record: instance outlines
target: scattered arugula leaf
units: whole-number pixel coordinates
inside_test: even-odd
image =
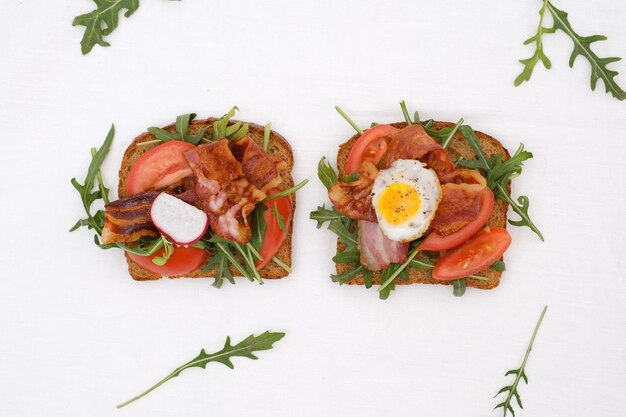
[[[409,125],[413,124],[413,122],[410,117],[409,114],[406,104],[404,100],[400,100],[400,106],[406,123]],[[417,112],[413,115],[416,116],[419,120],[419,115]]]
[[[503,417],[506,417],[508,410],[514,416],[516,415],[511,403],[514,396],[517,403],[520,408],[523,408],[518,390],[518,386],[521,379],[523,379],[526,384],[528,384],[528,379],[525,370],[526,364],[533,346],[534,341],[540,326],[547,310],[549,306],[545,306],[536,325],[525,354],[523,361],[519,368],[510,370],[504,374],[506,376],[511,375],[515,375],[515,379],[513,383],[500,389],[494,398],[503,393],[508,392],[506,399],[501,403],[497,405],[493,409],[502,408],[503,410]]]
[[[470,126],[464,125],[459,128],[477,156],[476,162],[464,160],[460,161],[459,165],[469,167],[474,169],[479,168],[486,172],[488,185],[493,190],[496,197],[507,202],[515,212],[520,216],[520,220],[508,220],[510,224],[517,226],[527,226],[540,237],[543,242],[543,236],[537,227],[531,220],[528,213],[529,203],[528,197],[524,196],[518,197],[517,202],[513,200],[508,191],[508,181],[522,172],[522,165],[524,161],[532,157],[531,153],[524,150],[523,143],[518,149],[514,155],[506,161],[502,161],[502,156],[496,155],[488,160],[473,129]]]
[[[357,181],[360,177],[360,173],[356,172],[354,172],[348,175],[343,178],[343,182],[347,182],[348,183]]]
[[[573,41],[573,50],[570,56],[569,65],[571,69],[577,57],[581,56],[589,62],[591,69],[590,87],[594,92],[598,81],[601,78],[605,86],[605,91],[617,99],[622,100],[626,99],[626,93],[615,81],[618,72],[608,68],[608,64],[622,60],[618,57],[612,57],[600,58],[591,48],[592,43],[608,39],[602,35],[580,36],[575,32],[570,23],[566,12],[555,7],[550,1],[544,0],[539,12],[540,18],[536,34],[525,41],[524,45],[535,43],[535,53],[530,57],[520,61],[524,66],[523,70],[514,81],[514,85],[518,86],[525,81],[529,81],[536,65],[540,60],[547,70],[551,68],[551,63],[543,50],[543,35],[555,33],[558,29],[564,33]],[[553,27],[542,26],[546,10],[553,16]]]
[[[127,19],[139,8],[139,0],[93,0],[97,7],[90,12],[76,17],[71,25],[75,26],[79,25],[85,27],[85,31],[81,40],[81,51],[84,56],[91,51],[96,44],[107,48],[110,44],[103,39],[112,33],[117,28],[119,21],[119,14],[125,9],[124,15]]]
[[[236,345],[231,345],[230,337],[227,337],[223,348],[218,352],[207,354],[204,349],[192,360],[177,368],[167,376],[145,391],[129,400],[116,406],[119,409],[143,397],[166,382],[178,376],[186,369],[197,367],[205,369],[208,363],[213,362],[217,362],[227,366],[231,369],[235,369],[231,359],[235,357],[244,357],[255,360],[259,358],[253,352],[273,349],[273,344],[285,337],[285,333],[267,331],[257,336],[251,335]]]

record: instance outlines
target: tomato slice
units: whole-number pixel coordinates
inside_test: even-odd
[[[160,249],[151,256],[142,256],[128,252],[129,257],[135,262],[145,269],[158,274],[165,276],[183,275],[193,271],[203,265],[206,261],[208,256],[207,252],[201,249],[193,247],[175,247],[174,251],[168,260],[163,266],[158,266],[151,261],[155,257],[163,255],[164,249]]]
[[[353,146],[350,151],[346,165],[345,174],[358,173],[361,166],[364,161],[369,161],[375,164],[379,162],[387,149],[388,143],[387,138],[399,130],[391,125],[381,124],[367,130],[363,133]]]
[[[272,258],[277,254],[288,235],[289,229],[293,215],[293,207],[290,195],[264,202],[267,208],[264,213],[264,219],[266,224],[266,228],[259,253],[263,259],[257,261],[256,266],[257,270],[261,269],[271,262]],[[281,230],[277,217],[274,212],[274,206],[282,217],[285,229],[285,231]],[[281,191],[276,188],[269,191],[268,195],[272,195]]]
[[[487,268],[501,257],[511,243],[511,237],[505,228],[497,227],[486,227],[473,237],[460,246],[456,247],[445,254],[436,264],[432,274],[433,278],[440,280],[453,280],[466,277],[479,272]]]
[[[429,234],[419,247],[420,250],[439,251],[450,249],[459,245],[467,240],[482,228],[487,222],[493,211],[495,200],[493,192],[489,188],[485,188],[480,197],[480,210],[476,219],[457,231],[446,236],[442,236],[438,233],[434,231]]]
[[[145,191],[162,189],[188,176],[192,175],[192,171],[183,155],[186,152],[196,148],[193,144],[181,141],[169,141],[159,145],[143,154],[134,164],[129,172],[126,182],[126,195],[129,196]]]

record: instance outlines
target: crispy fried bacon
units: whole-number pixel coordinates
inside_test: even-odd
[[[287,165],[278,157],[278,161],[272,157],[260,146],[248,136],[245,136],[230,145],[233,155],[241,164],[243,172],[249,182],[266,194],[269,190],[277,187],[282,183],[282,179],[278,172],[279,167]]]
[[[115,242],[130,243],[137,241],[142,237],[155,237],[159,235],[150,218],[150,209],[154,200],[159,193],[156,191],[150,191],[137,194],[130,197],[114,201],[105,205],[105,221],[102,233],[102,243],[106,244]]]
[[[266,197],[266,194],[248,181],[245,176],[241,165],[235,158],[228,146],[228,140],[220,139],[219,141],[200,145],[195,149],[185,153],[185,157],[189,163],[195,175],[195,190],[198,197],[202,202],[203,209],[208,214],[211,228],[215,234],[223,238],[241,243],[247,243],[251,236],[251,230],[248,224],[247,217],[254,208],[256,204]]]
[[[386,237],[377,223],[362,220],[358,222],[358,244],[360,252],[360,262],[363,267],[371,271],[376,271],[384,269],[391,263],[402,263],[406,261],[409,243],[393,241]]]
[[[376,214],[372,204],[371,190],[378,171],[372,162],[365,161],[360,168],[360,175],[359,179],[353,182],[339,182],[333,185],[329,191],[329,197],[335,207],[342,213],[355,220],[366,220],[372,222],[377,222]]]
[[[456,232],[472,221],[476,219],[480,210],[480,200],[481,194],[486,186],[486,179],[477,171],[466,169],[460,169],[443,176],[440,180],[442,186],[443,196],[431,225],[431,228],[443,236]]]
[[[419,160],[426,163],[427,167],[433,169],[437,174],[440,177],[453,171],[454,167],[450,159],[446,150],[427,134],[423,127],[419,125],[410,125],[397,132],[392,138],[385,154],[379,165],[381,169],[387,168],[395,161],[400,159]]]

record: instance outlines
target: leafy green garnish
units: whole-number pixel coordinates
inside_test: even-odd
[[[324,186],[329,190],[334,184],[338,182],[338,177],[336,172],[325,157],[322,157],[318,164],[318,177]]]
[[[272,214],[276,217],[278,225],[281,231],[286,232],[287,230],[284,223],[284,219],[283,217],[278,210],[277,205],[278,204],[274,203],[272,211]]]
[[[139,0],[92,0],[96,3],[96,8],[90,12],[76,17],[73,21],[72,26],[80,25],[85,27],[85,31],[81,40],[81,51],[83,55],[89,53],[96,44],[107,48],[110,44],[103,39],[110,34],[117,28],[119,21],[119,14],[125,9],[124,16],[128,18],[139,8]]]
[[[213,362],[218,362],[234,370],[234,366],[231,360],[234,357],[244,357],[255,360],[259,358],[253,353],[255,352],[272,349],[274,343],[282,339],[286,333],[272,332],[267,331],[257,336],[251,335],[236,345],[231,345],[230,337],[227,337],[223,348],[218,352],[207,354],[203,348],[195,358],[176,369],[149,389],[127,401],[118,405],[117,408],[121,408],[143,397],[166,382],[178,376],[186,369],[197,367],[205,369],[208,363]]]
[[[363,135],[363,130],[338,106],[335,106],[336,111],[352,126],[359,135]]]
[[[404,100],[400,100],[400,106],[406,123],[409,125],[413,124],[413,122],[410,117],[409,114],[406,104]],[[414,116],[418,121],[415,122],[419,124],[419,115],[416,111],[414,115]]]
[[[203,138],[207,128],[202,129],[194,135],[189,134],[189,124],[197,117],[196,113],[189,113],[177,116],[175,125],[176,129],[175,133],[171,133],[159,127],[149,127],[147,130],[156,137],[158,142],[166,142],[174,140],[182,141],[190,143],[197,146]],[[146,144],[153,143],[153,141],[140,143],[144,145]]]
[[[248,123],[241,124],[240,121],[229,126],[230,119],[234,116],[236,111],[240,109],[235,105],[230,111],[225,114],[222,118],[213,123],[212,140],[216,141],[221,138],[225,138],[231,141],[234,141],[242,138],[248,133],[249,127]]]
[[[472,168],[479,168],[486,172],[488,186],[493,190],[496,197],[506,202],[510,205],[514,212],[520,216],[520,220],[508,220],[510,224],[517,226],[527,226],[540,237],[541,241],[545,240],[539,230],[531,220],[528,213],[529,203],[529,199],[525,196],[521,196],[514,202],[508,191],[508,181],[522,172],[522,165],[524,161],[532,157],[531,153],[524,150],[523,144],[510,159],[503,161],[501,155],[496,155],[491,158],[487,158],[473,129],[467,125],[463,125],[460,129],[462,133],[467,140],[477,156],[477,160],[472,162],[464,160],[459,163],[460,165]]]
[[[269,145],[271,130],[272,123],[269,123],[264,126],[264,133],[263,148],[266,152],[269,146]]]
[[[547,310],[548,306],[545,306],[536,325],[525,354],[523,361],[519,368],[510,370],[504,374],[506,376],[511,375],[515,375],[515,379],[513,383],[500,389],[495,397],[503,393],[508,392],[506,399],[501,403],[497,405],[493,409],[502,408],[503,410],[503,417],[506,417],[508,410],[514,417],[515,413],[511,403],[514,396],[517,403],[520,408],[523,408],[518,389],[519,382],[523,379],[526,384],[528,384],[528,379],[525,370],[526,364],[533,346],[534,341],[540,326]]]
[[[173,253],[174,249],[173,245],[165,236],[161,236],[160,239],[164,248],[164,252],[162,256],[157,256],[152,259],[152,262],[156,265],[161,266],[165,265]]]
[[[578,56],[585,58],[591,65],[590,87],[594,92],[598,81],[601,78],[605,86],[605,90],[618,100],[625,100],[626,92],[614,81],[619,72],[607,68],[608,64],[621,60],[619,57],[600,58],[591,48],[591,43],[608,39],[602,35],[580,36],[575,32],[570,23],[566,12],[555,7],[550,1],[544,0],[539,12],[540,18],[536,34],[524,42],[525,45],[535,42],[535,53],[530,57],[520,61],[524,66],[523,70],[514,81],[514,85],[518,86],[525,81],[529,81],[536,65],[540,60],[544,65],[546,69],[550,69],[551,63],[543,50],[543,35],[554,33],[559,30],[565,33],[572,41],[574,47],[569,60],[569,67],[573,67],[575,61]],[[546,10],[553,16],[553,27],[544,27],[543,22]]]
[[[287,196],[293,194],[306,185],[309,181],[308,179],[305,179],[298,184],[286,190],[284,190],[280,192],[266,197],[263,201],[265,202],[273,200],[279,198]]]
[[[102,145],[98,150],[92,149],[92,159],[84,183],[80,184],[74,177],[71,182],[74,187],[79,193],[88,218],[79,220],[69,231],[76,231],[79,227],[85,226],[89,229],[94,229],[99,236],[104,226],[104,210],[98,210],[93,216],[91,213],[91,207],[94,202],[99,199],[106,199],[108,202],[108,189],[102,184],[102,180],[100,174],[100,168],[109,152],[112,144],[115,133],[115,127],[112,125]],[[98,178],[99,187],[94,192],[94,183]]]
[[[464,295],[466,290],[466,279],[462,278],[463,279],[457,279],[453,281],[453,295],[459,297]]]

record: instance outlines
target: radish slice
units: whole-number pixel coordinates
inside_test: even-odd
[[[159,231],[174,243],[180,246],[186,246],[191,245],[200,240],[205,233],[208,227],[208,218],[205,212],[167,193],[162,193],[157,196],[152,205],[150,215],[153,223]]]

